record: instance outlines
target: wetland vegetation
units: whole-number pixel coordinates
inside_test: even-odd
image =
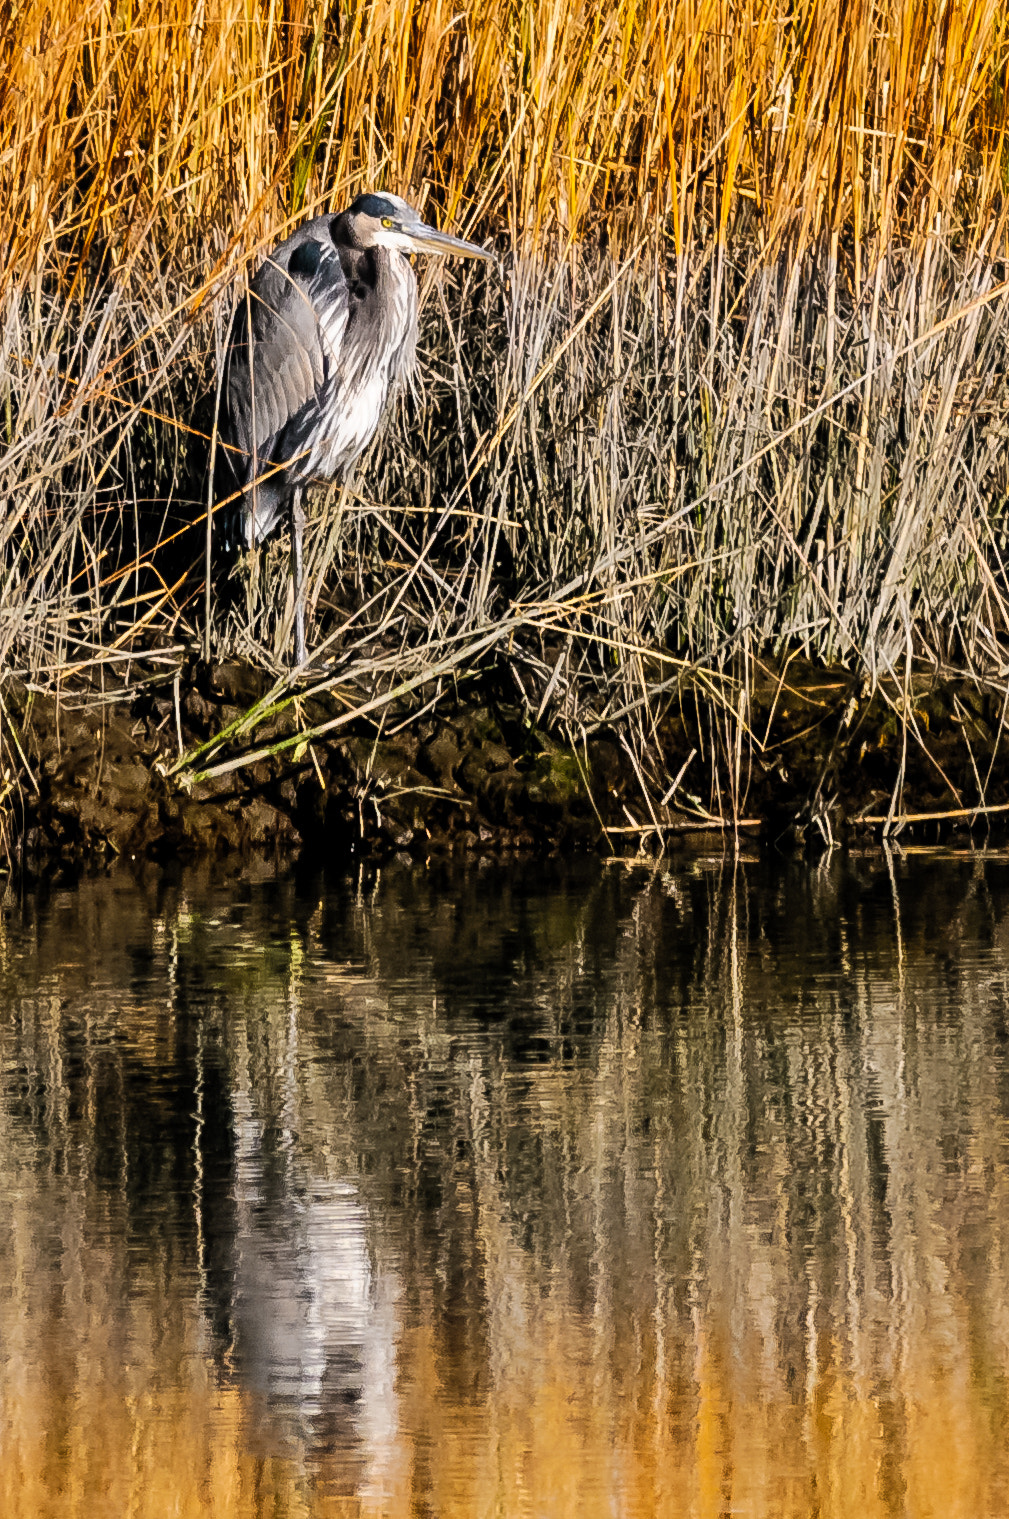
[[[0,183],[4,208],[0,353],[0,783],[4,853],[217,848],[250,842],[411,849],[656,838],[699,827],[835,837],[862,818],[891,831],[911,816],[989,817],[1009,801],[1001,759],[1007,703],[1006,73],[1009,20],[999,6],[629,0],[592,8],[573,1],[137,0],[18,2],[0,22]],[[500,270],[432,267],[422,273],[421,378],[348,484],[314,500],[308,562],[313,660],[299,678],[285,667],[292,620],[283,540],[264,553],[251,579],[230,573],[207,516],[216,378],[235,293],[264,250],[304,216],[345,204],[363,187],[403,192],[438,224],[497,249]]]

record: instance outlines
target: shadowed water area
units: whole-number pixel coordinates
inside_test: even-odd
[[[807,865],[698,858],[666,867],[528,864],[392,870],[357,878],[120,874],[8,905],[0,934],[0,1511],[9,1519],[105,1515],[651,1516],[1003,1515],[1009,1508],[1009,859],[876,854]]]

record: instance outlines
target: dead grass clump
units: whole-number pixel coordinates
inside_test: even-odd
[[[620,3],[601,12],[568,3],[235,6],[150,0],[128,7],[29,3],[0,24],[0,182],[6,207],[0,374],[0,576],[0,662],[35,686],[172,679],[179,650],[210,638],[281,671],[291,623],[281,550],[265,558],[257,603],[216,590],[206,617],[203,584],[207,446],[232,276],[305,213],[344,202],[362,185],[396,188],[464,234],[493,238],[504,258],[504,281],[434,270],[424,275],[424,405],[408,407],[352,483],[319,509],[311,562],[318,678],[374,711],[430,703],[441,680],[495,660],[535,717],[581,734],[610,723],[666,790],[653,738],[663,705],[690,689],[750,745],[744,712],[752,654],[785,645],[903,680],[912,660],[955,661],[982,680],[1004,678],[1004,342],[1005,16],[998,7],[779,7]],[[195,765],[244,760],[234,736]]]

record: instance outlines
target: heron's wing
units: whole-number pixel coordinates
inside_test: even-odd
[[[339,356],[349,312],[348,290],[337,252],[332,245],[302,240],[293,247],[285,243],[270,256],[255,276],[237,309],[229,359],[228,405],[235,442],[248,456],[268,457],[273,440],[315,395]]]

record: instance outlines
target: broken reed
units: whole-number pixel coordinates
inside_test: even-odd
[[[0,29],[0,180],[5,202],[0,485],[0,663],[41,683],[164,676],[198,637],[207,433],[233,275],[294,220],[370,186],[400,189],[455,231],[494,239],[504,262],[500,281],[446,268],[424,272],[423,402],[390,427],[347,493],[331,495],[311,540],[315,635],[350,705],[391,700],[499,654],[532,713],[580,733],[614,723],[646,761],[658,714],[689,680],[708,714],[712,754],[733,757],[737,794],[750,658],[768,645],[790,644],[900,678],[913,651],[1001,670],[1006,308],[1002,279],[1006,18],[998,8],[504,5],[20,6]],[[286,569],[278,553],[264,572],[281,617],[216,615],[217,643],[276,666],[289,644]]]

